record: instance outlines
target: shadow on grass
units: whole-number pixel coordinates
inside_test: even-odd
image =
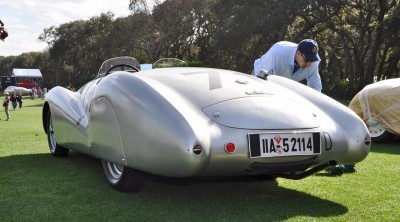
[[[379,153],[383,153],[400,155],[400,138],[398,137],[395,138],[395,139],[389,142],[385,143],[373,143],[372,145],[371,152]]]
[[[27,107],[42,107],[43,105],[43,103],[38,103],[40,104],[30,105],[23,105],[22,108]]]
[[[89,219],[98,218],[102,221],[109,219],[123,221],[155,221],[223,221],[279,221],[301,216],[306,217],[330,217],[346,214],[349,210],[343,205],[298,191],[281,187],[276,180],[269,181],[265,180],[237,181],[233,179],[229,179],[224,182],[211,179],[204,180],[192,179],[174,181],[170,179],[157,178],[147,181],[138,193],[121,193],[109,187],[103,175],[99,160],[85,155],[72,152],[67,158],[54,158],[49,154],[37,154],[0,157],[0,166],[0,192],[7,205],[3,208],[3,212],[11,213],[13,219],[47,219],[47,212],[59,212],[60,215],[53,215],[52,219],[62,218],[68,220],[75,220],[83,217]],[[63,210],[59,211],[61,205]]]

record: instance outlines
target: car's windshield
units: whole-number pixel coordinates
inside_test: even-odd
[[[132,69],[133,66],[139,70],[141,70],[142,65],[148,65],[149,67],[146,66],[145,70],[150,69],[160,68],[181,67],[188,67],[188,64],[184,61],[179,59],[173,58],[165,58],[157,60],[155,63],[151,64],[144,64],[140,65],[138,61],[135,58],[127,56],[122,56],[124,57],[117,57],[109,59],[103,62],[98,72],[97,78],[103,77],[108,74],[112,72],[119,71],[131,71],[129,70],[137,71]]]
[[[112,69],[113,73],[115,71],[128,71],[133,69],[129,67],[131,66],[135,67],[140,70],[140,65],[138,61],[135,58],[127,56],[122,56],[124,57],[117,57],[106,60],[101,66],[98,72],[97,78],[103,76]]]
[[[188,64],[184,61],[179,59],[173,58],[162,58],[164,59],[160,59],[153,63],[153,68],[162,68],[179,67],[188,67]]]

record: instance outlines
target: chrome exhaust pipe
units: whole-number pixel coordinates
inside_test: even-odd
[[[325,169],[328,167],[332,166],[337,165],[337,161],[333,160],[331,160],[326,163],[322,164],[310,169],[303,172],[292,174],[281,174],[277,175],[278,177],[295,180],[299,180],[309,176],[315,173]]]

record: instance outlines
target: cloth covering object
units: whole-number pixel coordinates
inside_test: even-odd
[[[373,125],[377,123],[381,124],[385,129],[394,134],[400,135],[400,78],[384,80],[366,86],[358,93],[356,95],[349,104],[349,108],[362,118],[367,125]]]

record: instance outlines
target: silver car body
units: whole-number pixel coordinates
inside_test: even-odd
[[[4,91],[4,93],[8,92],[11,96],[11,94],[20,95],[18,94],[25,95],[29,95],[31,92],[31,90],[23,87],[12,86],[8,86]]]
[[[100,75],[75,92],[62,87],[56,87],[50,90],[45,99],[43,110],[44,121],[47,112],[51,111],[55,138],[62,147],[91,155],[104,160],[151,174],[172,177],[249,175],[266,175],[289,176],[294,173],[303,172],[316,166],[339,163],[348,164],[361,161],[368,155],[370,148],[369,132],[362,120],[351,110],[327,96],[297,82],[277,76],[269,76],[266,81],[250,75],[227,70],[208,68],[185,68],[163,68],[137,72],[117,71],[105,76]],[[281,137],[299,141],[304,138],[313,138],[314,153],[278,150],[269,150],[271,154],[266,154],[263,142]],[[234,144],[235,148],[233,152],[226,152],[226,144]],[[43,121],[45,131],[47,122]],[[196,152],[200,146],[201,152]]]

